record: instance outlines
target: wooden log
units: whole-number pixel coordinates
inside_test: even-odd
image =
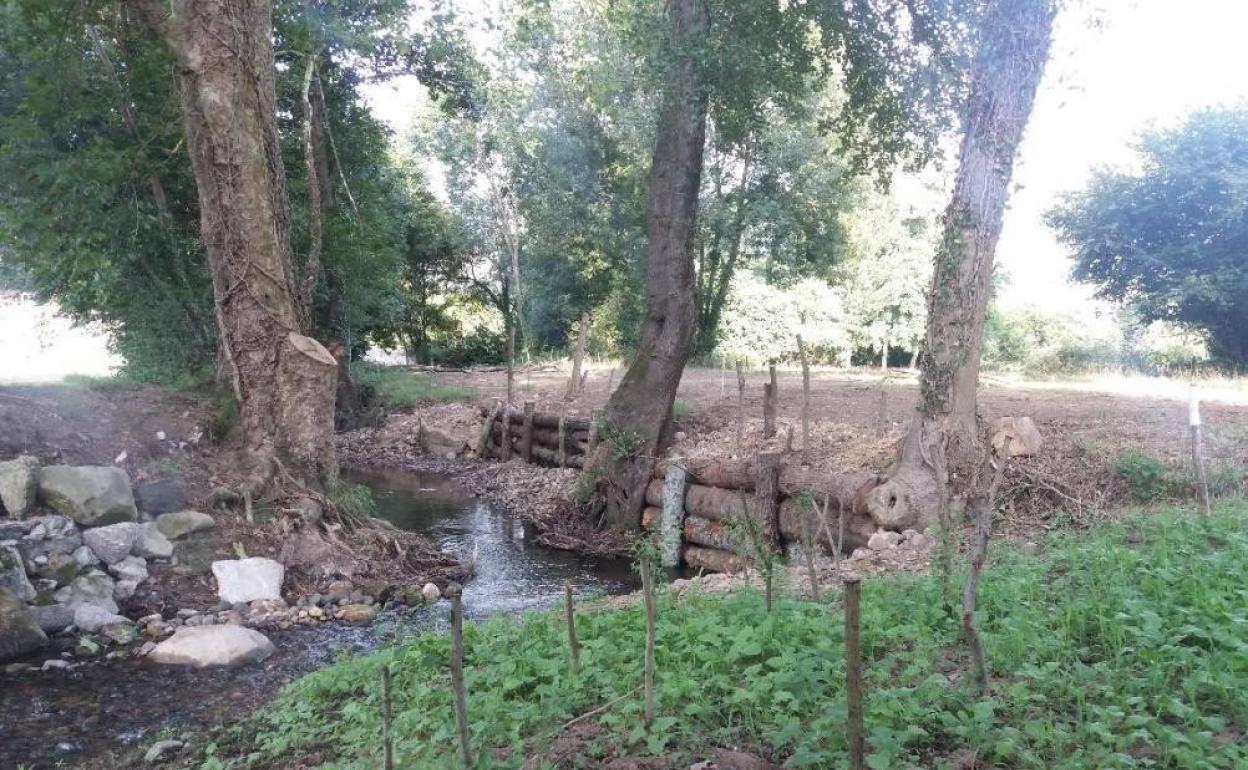
[[[808,506],[796,497],[784,497],[780,503],[778,517],[781,537],[786,541],[800,542],[802,535],[802,516],[810,514]],[[846,522],[843,535],[843,551],[847,553],[858,547],[865,547],[870,536],[875,530],[875,524],[868,514],[855,514],[846,506]],[[839,507],[834,495],[828,508],[829,527],[826,531],[817,517],[813,521],[818,535],[817,540],[821,548],[830,553],[834,544],[828,541],[827,530],[835,534],[838,530]],[[823,498],[820,494],[817,499],[819,505],[823,504]]]
[[[535,411],[533,417],[534,427],[552,430],[558,430],[560,417],[559,413],[544,413]],[[564,419],[565,430],[584,433],[587,439],[591,423],[589,418],[568,415]],[[509,409],[509,418],[513,424],[521,425],[524,421],[524,413]]]
[[[512,452],[511,433],[510,427],[512,410],[509,403],[504,408],[502,417],[500,421],[502,433],[499,445],[502,451],[501,459],[505,462],[510,461]],[[508,395],[510,399],[510,389],[511,385],[509,380],[509,391]],[[511,371],[509,367],[509,376]]]
[[[533,430],[533,446],[550,449],[558,452],[558,443],[555,431],[550,431],[538,429]],[[568,440],[565,444],[565,448],[569,456],[588,452],[588,442]],[[495,423],[492,427],[491,435],[495,443],[501,444],[503,429],[501,423]],[[514,449],[520,450],[523,435],[523,431],[511,431],[510,436]]]
[[[700,458],[694,459],[682,458],[682,464],[686,469],[690,482],[703,485],[731,489],[741,489],[752,492],[754,487],[754,474],[751,461],[714,458]],[[654,478],[665,478],[668,461],[662,460],[655,465]]]
[[[775,452],[764,452],[757,456],[755,465],[756,477],[754,498],[758,514],[762,521],[764,538],[774,546],[780,546],[780,537],[778,521],[778,513],[780,498],[779,481],[782,459],[782,454]]]
[[[733,552],[737,551],[737,545],[734,541],[731,530],[728,524],[696,516],[686,516],[683,523],[683,532],[685,541],[691,544]]]
[[[743,505],[741,491],[689,484],[686,489],[685,506],[687,514],[727,523],[745,515],[757,515],[758,511],[753,498],[747,494]]]
[[[748,565],[748,561],[736,554],[723,550],[692,545],[687,545],[684,550],[683,557],[686,564],[695,569],[713,572],[725,572],[732,573],[744,571]]]
[[[525,401],[523,407],[523,420],[520,447],[522,459],[526,462],[532,462],[533,438],[533,431],[534,427],[533,422],[535,407],[534,403],[530,401]]]
[[[547,465],[551,467],[558,467],[559,463],[559,458],[557,450],[535,445],[532,449],[532,456],[541,464]],[[566,465],[577,468],[583,468],[586,456],[581,454],[573,455],[569,454],[566,458]]]

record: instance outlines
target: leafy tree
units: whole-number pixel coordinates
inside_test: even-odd
[[[1048,221],[1075,254],[1074,278],[1096,285],[1098,297],[1127,303],[1143,322],[1170,321],[1206,332],[1213,356],[1240,366],[1248,362],[1248,276],[1244,258],[1248,238],[1248,108],[1206,110],[1196,113],[1177,129],[1145,133],[1138,145],[1142,165],[1138,172],[1100,170],[1085,190],[1070,195],[1048,215]]]

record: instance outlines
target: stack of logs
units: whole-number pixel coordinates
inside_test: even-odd
[[[526,402],[521,411],[497,401],[492,410],[485,411],[486,421],[479,440],[478,457],[494,457],[506,462],[517,456],[526,462],[552,467],[567,467],[582,468],[586,457],[592,450],[594,442],[593,418],[589,417],[536,412],[532,402]]]
[[[708,571],[739,571],[749,562],[740,552],[745,545],[733,533],[732,523],[745,515],[757,518],[764,537],[778,550],[802,541],[805,532],[810,532],[823,550],[830,551],[838,538],[843,552],[865,545],[875,528],[862,499],[874,480],[858,483],[846,478],[813,478],[809,469],[785,467],[781,453],[762,453],[752,461],[667,459],[656,464],[655,475],[646,490],[646,504],[642,517],[643,527],[657,533],[661,549],[666,541],[672,544],[663,556],[669,565],[683,564]],[[826,503],[826,526],[819,512],[813,511],[808,501],[813,500],[822,510]],[[664,538],[664,530],[678,530],[679,537]],[[838,520],[843,515],[845,520],[843,534]]]

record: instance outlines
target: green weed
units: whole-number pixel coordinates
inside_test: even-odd
[[[1098,530],[1051,535],[1037,559],[997,548],[981,589],[980,623],[992,670],[988,697],[973,700],[959,684],[966,664],[957,626],[941,609],[939,580],[931,576],[900,576],[867,581],[863,586],[862,643],[866,664],[869,766],[873,768],[954,768],[973,755],[977,766],[1045,770],[1116,768],[1227,769],[1247,766],[1248,692],[1248,508],[1239,503],[1204,522],[1184,512],[1162,511]],[[563,621],[556,612],[497,618],[465,626],[468,702],[474,745],[483,747],[480,767],[520,768],[528,746],[546,747],[564,722],[612,699],[622,699],[597,719],[632,754],[667,753],[672,764],[690,762],[714,745],[757,745],[791,768],[837,768],[845,766],[843,626],[839,606],[780,598],[770,615],[752,590],[715,596],[691,591],[680,601],[661,593],[657,635],[657,718],[650,732],[640,729],[644,617],[640,605],[580,615],[581,671],[573,676],[566,665]],[[447,635],[429,631],[394,648],[344,661],[294,682],[250,725],[245,751],[260,766],[287,766],[298,756],[316,756],[323,767],[351,770],[380,767],[380,667],[393,665],[398,767],[455,768]]]
[[[475,389],[437,384],[427,375],[411,371],[405,368],[363,363],[357,363],[352,368],[353,378],[383,406],[390,409],[401,409],[410,407],[420,402],[470,400],[478,397],[479,393]]]
[[[1132,496],[1137,502],[1146,503],[1159,501],[1169,493],[1172,487],[1171,475],[1166,465],[1157,458],[1137,450],[1130,450],[1119,459],[1117,469],[1127,482]]]

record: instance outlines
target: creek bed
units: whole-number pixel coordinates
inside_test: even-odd
[[[397,626],[406,635],[417,629],[443,626],[448,604],[443,601],[429,606],[382,612],[374,627],[355,627],[333,623],[269,634],[278,651],[263,663],[234,669],[199,670],[157,665],[134,659],[89,662],[71,671],[33,672],[10,676],[0,674],[0,767],[42,768],[107,765],[109,758],[152,743],[166,729],[176,733],[235,721],[271,698],[284,683],[331,663],[339,653],[368,651],[392,639]],[[571,580],[579,593],[625,594],[639,585],[627,561],[586,557],[529,544],[519,518],[467,493],[448,478],[430,473],[368,470],[347,472],[348,479],[370,486],[380,514],[402,528],[425,535],[445,551],[474,564],[474,576],[465,584],[463,598],[466,614],[476,619],[500,612],[512,613],[552,605],[562,597],[564,581]]]

